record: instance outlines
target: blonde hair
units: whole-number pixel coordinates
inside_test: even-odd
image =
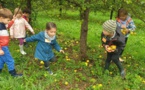
[[[0,8],[0,17],[7,18],[8,18],[12,19],[13,15],[11,11],[10,10],[6,8],[2,8],[1,10]]]
[[[14,13],[14,15],[18,14],[22,14],[22,10],[19,8],[15,8]]]

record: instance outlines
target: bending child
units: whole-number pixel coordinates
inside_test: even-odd
[[[32,33],[33,35],[34,33],[34,31],[27,21],[23,18],[22,17],[22,12],[20,8],[16,8],[14,11],[14,16],[15,14],[16,18],[13,24],[10,28],[10,32],[11,38],[15,38],[19,40],[19,45],[21,54],[25,55],[26,53],[23,48],[24,41],[23,43],[23,41],[26,35],[26,31],[25,27],[27,27]]]
[[[41,32],[37,34],[32,36],[25,39],[24,38],[24,42],[29,42],[38,41],[35,52],[35,58],[39,58],[37,59],[44,61],[44,65],[47,71],[52,75],[54,73],[50,70],[49,66],[49,63],[57,60],[56,59],[56,58],[52,50],[52,46],[58,51],[63,53],[65,52],[61,49],[56,40],[56,30],[57,32],[56,28],[57,29],[55,24],[51,22],[48,22],[46,25],[46,30]]]
[[[7,30],[6,29],[6,23],[7,25],[12,18],[12,13],[9,9],[3,8],[4,9],[0,9],[0,73],[1,73],[5,63],[6,63],[10,74],[15,77],[18,76],[22,76],[22,74],[17,74],[14,66],[14,60],[11,55],[8,47],[9,41],[9,34]]]
[[[116,64],[119,70],[122,77],[123,79],[125,76],[125,71],[119,60],[120,53],[123,49],[125,44],[125,36],[120,32],[120,28],[118,28],[116,22],[113,20],[108,20],[104,22],[103,25],[103,31],[101,35],[101,39],[103,47],[104,47],[107,52],[107,58],[105,62],[105,70],[109,70],[109,68],[111,60]]]

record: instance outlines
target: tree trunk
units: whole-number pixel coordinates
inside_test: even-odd
[[[110,19],[112,20],[114,9],[114,7],[112,7],[110,14]],[[115,3],[115,0],[112,2]]]
[[[80,56],[81,60],[85,60],[87,57],[87,53],[86,55],[87,51],[87,40],[88,26],[89,12],[89,8],[85,8],[87,9],[85,10],[81,13],[82,15],[81,14],[82,18],[81,16],[82,20],[81,29],[80,42]]]
[[[62,14],[62,5],[63,1],[61,0],[59,2],[60,9],[59,7],[59,15],[61,18]]]
[[[112,20],[114,9],[113,7],[110,13],[110,19]]]
[[[31,11],[32,11],[31,2],[33,0],[27,0],[27,8]],[[31,18],[29,18],[29,22],[31,25]]]

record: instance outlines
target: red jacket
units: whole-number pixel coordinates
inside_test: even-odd
[[[4,46],[8,46],[9,42],[9,34],[7,30],[6,31],[6,27],[4,23],[0,23],[0,49]]]

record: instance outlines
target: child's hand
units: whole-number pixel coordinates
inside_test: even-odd
[[[64,50],[60,50],[59,52],[64,53]]]
[[[112,50],[109,46],[110,45],[105,45],[105,50],[108,52],[114,52],[116,50]]]
[[[32,34],[35,34],[35,32],[32,32]]]
[[[129,29],[126,29],[126,30],[127,35],[130,31]]]
[[[0,55],[4,55],[4,51],[2,50],[0,50]]]
[[[26,42],[25,38],[23,41],[24,42]]]
[[[121,28],[124,29],[126,28],[126,25],[122,25]]]

